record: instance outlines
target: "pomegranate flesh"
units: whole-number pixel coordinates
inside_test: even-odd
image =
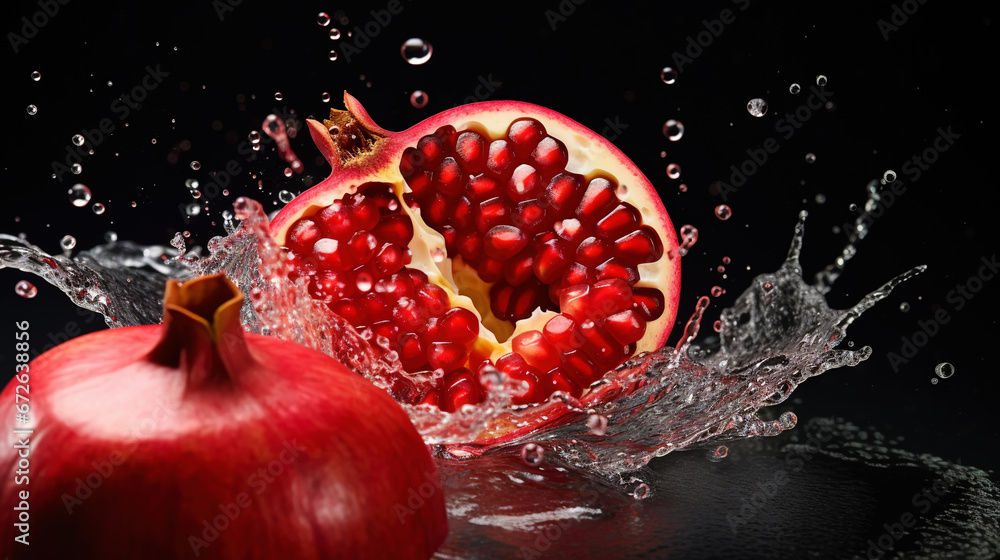
[[[404,402],[432,403],[449,412],[484,399],[482,372],[495,366],[517,385],[515,404],[541,403],[557,390],[578,398],[597,380],[634,354],[662,347],[673,325],[679,292],[680,270],[676,234],[657,192],[636,166],[603,137],[560,114],[532,104],[506,101],[477,103],[446,111],[396,134],[377,127],[355,98],[345,94],[346,111],[333,110],[325,123],[307,120],[313,139],[333,169],[330,176],[292,201],[271,221],[272,235],[288,250],[293,276],[307,281],[310,294],[367,336],[385,352],[395,352],[406,373],[433,372],[434,389],[397,393]]]

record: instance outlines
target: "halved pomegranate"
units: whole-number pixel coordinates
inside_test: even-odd
[[[447,412],[484,399],[480,373],[491,364],[525,388],[514,404],[541,402],[558,390],[579,398],[592,383],[636,353],[661,347],[673,325],[679,293],[680,269],[675,230],[655,189],[632,162],[601,136],[555,111],[526,103],[506,101],[469,104],[440,113],[403,132],[392,133],[376,125],[356,99],[345,93],[346,111],[333,110],[325,123],[307,120],[312,138],[333,169],[329,177],[291,202],[270,223],[276,242],[287,248],[296,277],[307,277],[310,293],[398,358],[406,372],[435,372],[433,389],[402,391],[403,401],[434,403]]]

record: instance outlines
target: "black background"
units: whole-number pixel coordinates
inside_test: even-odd
[[[237,149],[274,109],[322,117],[346,89],[359,98],[379,125],[397,131],[479,94],[490,100],[521,100],[547,106],[610,136],[659,188],[675,225],[692,224],[700,230],[700,240],[684,261],[680,318],[688,317],[696,299],[718,284],[729,291],[712,304],[705,326],[760,273],[773,271],[783,260],[799,209],[810,210],[802,262],[809,276],[836,258],[846,236],[833,230],[857,216],[848,206],[865,202],[865,184],[893,168],[907,189],[878,219],[828,300],[845,308],[889,278],[921,263],[930,268],[861,318],[848,332],[857,346],[873,345],[873,357],[856,368],[831,371],[798,389],[794,409],[801,418],[833,414],[908,440],[905,447],[988,469],[995,468],[996,320],[999,278],[988,282],[962,310],[956,310],[948,292],[969,280],[997,250],[994,121],[995,25],[991,8],[944,1],[828,3],[778,2],[665,2],[652,6],[616,2],[553,0],[496,8],[407,2],[349,62],[344,49],[387,3],[243,3],[219,13],[221,3],[85,3],[70,0],[14,52],[9,39],[41,8],[37,2],[5,3],[0,51],[5,93],[0,205],[0,233],[26,233],[30,241],[55,254],[63,235],[74,234],[81,249],[101,243],[108,229],[136,242],[165,244],[177,231],[190,230],[194,245],[222,233],[220,214],[239,195],[255,196],[270,212],[279,190],[301,191],[328,172],[305,133],[291,142],[305,164],[305,176],[283,177],[283,164],[267,149],[251,161]],[[77,325],[83,331],[103,328],[102,321],[80,313],[59,291],[38,281],[39,296],[29,301],[13,294],[22,272],[2,270],[0,279],[0,362],[5,380],[13,373],[13,322],[28,319],[35,344],[42,346]],[[713,213],[722,199],[711,187],[771,136],[781,148],[728,199],[734,217],[722,222]],[[235,159],[242,171],[204,213],[186,222],[177,205],[191,201],[183,182],[190,177],[206,183]],[[71,137],[106,118],[117,128],[83,159],[83,173],[52,179],[52,161],[63,162]],[[787,140],[776,129],[780,118],[804,104],[819,74],[827,75],[831,110],[819,109]],[[894,371],[887,357],[942,307],[951,318],[916,356]],[[918,180],[903,172],[903,163],[931,146],[941,127],[961,136]],[[118,96],[140,84],[149,65],[169,74],[124,121],[112,106]],[[71,205],[65,191],[77,181],[87,184],[107,210],[102,216]],[[398,50],[407,37],[423,37],[435,47],[429,63],[409,66]],[[685,61],[675,85],[663,84],[659,71],[701,38],[701,52]],[[669,117],[682,120],[687,130],[679,143],[666,140],[660,129]],[[316,14],[343,10],[350,22],[317,26]],[[745,104],[759,96],[771,106],[764,118],[750,117]],[[932,386],[935,364],[954,363],[956,375]],[[729,9],[735,19],[716,37],[705,31]],[[422,110],[410,106],[409,93],[417,88],[428,92],[430,103]],[[682,166],[681,180],[669,180],[664,171],[670,161]],[[727,278],[715,271],[724,255],[732,258]],[[880,30],[879,19],[891,23],[895,11],[899,29]],[[345,32],[338,42],[327,36],[333,26]],[[788,93],[793,81],[804,87],[798,95]],[[342,53],[337,62],[327,59],[331,48]],[[38,115],[27,115],[28,104],[38,105]]]

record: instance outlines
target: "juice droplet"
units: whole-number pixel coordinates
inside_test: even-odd
[[[679,165],[675,163],[672,163],[667,166],[666,171],[668,177],[672,179],[676,179],[680,177],[681,169]]]
[[[251,143],[255,145],[260,143],[261,138],[260,133],[255,130],[248,133],[248,138]]]
[[[678,141],[683,137],[684,131],[684,127],[683,123],[677,120],[671,119],[666,121],[663,127],[663,135],[672,141]]]
[[[909,311],[911,307],[909,303],[907,302],[901,302],[899,306],[900,311],[905,313]]]
[[[201,167],[201,165],[199,161],[195,160],[190,163],[190,169],[198,171]]]
[[[725,290],[720,286],[716,285],[711,288],[711,295],[714,297],[719,297],[725,293]]]
[[[726,256],[724,256],[722,260],[723,263],[726,264],[730,264],[731,262],[731,261],[730,257]]]
[[[31,79],[34,81],[40,81],[41,77],[41,76],[40,72],[36,71],[35,71],[31,73]]]
[[[713,324],[713,330],[716,332],[721,332],[722,323],[721,320],[716,320]]]
[[[728,454],[728,447],[724,445],[721,445],[714,449],[710,451],[708,455],[709,460],[714,462],[718,462],[725,458]]]
[[[283,172],[284,176],[287,178],[292,176],[293,175],[293,171],[290,167],[286,167]]]
[[[666,84],[671,85],[675,83],[678,75],[677,71],[671,67],[664,67],[661,71],[660,76],[661,80]]]
[[[114,243],[118,240],[118,236],[116,232],[112,231],[107,231],[104,236],[105,241],[108,243]]]
[[[607,417],[595,412],[588,415],[586,424],[589,431],[593,434],[599,436],[604,436],[607,431],[608,421]]]
[[[935,368],[935,373],[939,378],[946,379],[952,376],[955,372],[955,367],[951,363],[947,362],[943,362],[938,364]]]
[[[798,94],[801,90],[801,86],[797,83],[792,83],[789,87],[789,92],[794,95],[794,94]]]
[[[70,202],[77,207],[83,207],[87,205],[91,199],[92,195],[91,190],[83,184],[77,184],[69,189],[68,193]]]
[[[411,93],[410,97],[410,101],[412,106],[419,109],[424,107],[429,103],[429,98],[427,94],[421,90],[416,90]]]
[[[763,117],[766,113],[768,109],[768,105],[766,101],[761,98],[754,98],[749,101],[747,105],[747,109],[750,114],[755,117]]]
[[[816,84],[820,86],[825,86],[828,82],[828,80],[826,76],[821,74],[816,77]]]
[[[679,193],[680,192],[687,192],[688,188],[686,184],[683,183],[678,186]]]
[[[891,183],[895,181],[897,177],[895,171],[890,169],[885,171],[883,175],[883,183]]]
[[[287,190],[282,190],[278,193],[278,197],[280,201],[286,204],[291,202],[295,196],[294,194]],[[286,168],[286,177],[291,177],[291,170]]]
[[[321,96],[321,101],[325,103],[329,103],[331,99],[331,95],[327,92],[323,92]]]
[[[331,40],[339,40],[341,37],[341,33],[339,29],[337,28],[331,28],[330,33],[329,31],[329,36]]]
[[[403,43],[400,51],[403,58],[406,62],[412,65],[421,65],[425,63],[431,58],[433,51],[432,45],[428,42],[419,38],[410,38]]]
[[[38,110],[37,106],[33,104],[29,104],[27,107],[27,111],[28,115],[32,115],[32,116],[37,114]]]
[[[92,210],[95,214],[100,215],[104,213],[106,209],[105,206],[101,203],[96,203],[92,206]]]
[[[275,92],[274,96],[275,100],[279,101],[283,100],[283,96],[284,97],[282,92]]]
[[[24,298],[29,299],[34,298],[37,294],[37,288],[31,283],[25,280],[20,280],[15,286],[15,293],[20,296]]]
[[[330,16],[325,12],[319,12],[317,16],[317,21],[316,19],[318,25],[324,27],[328,26],[330,22]]]
[[[331,50],[328,57],[330,61],[336,61],[338,58],[338,54],[335,50]]]
[[[186,212],[188,216],[196,216],[200,214],[201,208],[197,203],[191,203],[188,204],[186,208]]]
[[[69,251],[75,248],[77,242],[74,236],[69,235],[65,235],[60,241],[61,248],[65,251]]]
[[[78,175],[83,172],[82,171],[82,165],[78,163],[74,163],[71,167],[71,172],[76,175]]]
[[[718,219],[725,221],[729,219],[732,215],[732,209],[727,205],[723,204],[715,207],[715,214]]]
[[[816,157],[814,153],[807,153],[805,156],[805,161],[810,164],[814,163],[816,161]]]
[[[72,137],[72,143],[76,146],[81,146],[85,143],[83,142],[85,141],[83,136],[79,134],[77,134]]]
[[[541,445],[534,443],[527,443],[521,447],[521,456],[524,463],[530,466],[536,466],[540,464],[544,461],[544,456],[545,450]]]

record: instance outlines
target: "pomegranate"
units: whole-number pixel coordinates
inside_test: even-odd
[[[383,352],[395,352],[406,373],[431,372],[435,384],[412,384],[395,395],[407,402],[434,403],[447,412],[483,400],[482,370],[494,365],[520,386],[514,404],[543,402],[556,390],[579,398],[591,384],[634,354],[662,347],[673,325],[679,293],[680,272],[677,237],[657,192],[636,166],[603,137],[553,110],[525,103],[507,101],[474,103],[442,112],[401,133],[390,132],[376,125],[356,99],[345,93],[346,111],[333,110],[327,121],[307,120],[312,138],[333,169],[330,176],[292,201],[275,216],[270,226],[276,241],[287,249],[293,278],[304,278],[311,294],[379,345]]]
[[[445,507],[436,468],[429,451],[401,408],[390,397],[328,356],[279,339],[244,333],[238,318],[244,295],[220,274],[167,285],[163,324],[97,332],[66,342],[36,359],[1,394],[6,403],[27,395],[33,425],[15,425],[13,414],[3,416],[3,428],[7,442],[0,451],[3,539],[0,556],[15,558],[113,558],[118,559],[231,558],[236,559],[429,558],[447,534]],[[14,529],[28,541],[28,547],[12,538]]]

